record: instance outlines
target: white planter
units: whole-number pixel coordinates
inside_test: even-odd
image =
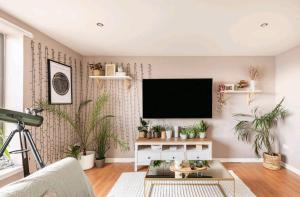
[[[255,91],[256,87],[256,81],[254,80],[250,80],[249,85],[250,92],[251,91]]]
[[[179,136],[179,131],[178,126],[174,126],[174,138],[178,138]]]
[[[180,138],[183,140],[186,140],[187,139],[187,135],[185,134],[180,134]]]
[[[171,139],[172,135],[172,130],[166,130],[166,137],[167,139]]]
[[[199,137],[202,139],[206,137],[206,132],[199,132]]]
[[[83,155],[83,154],[82,152],[79,160],[79,162],[83,170],[85,170],[90,169],[94,167],[95,157],[95,151],[87,151],[87,153],[86,151],[87,155]]]

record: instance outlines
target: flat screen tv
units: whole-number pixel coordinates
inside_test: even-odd
[[[199,79],[144,79],[143,82],[143,118],[155,119],[158,118],[212,118],[212,86],[213,80],[210,78],[203,78]]]

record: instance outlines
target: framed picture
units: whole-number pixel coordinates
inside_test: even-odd
[[[116,68],[115,64],[106,64],[105,69],[105,76],[115,76]]]
[[[49,104],[72,104],[72,69],[70,66],[51,60],[48,59],[48,96]]]
[[[227,91],[234,91],[235,89],[235,85],[233,84],[224,84],[224,90]]]

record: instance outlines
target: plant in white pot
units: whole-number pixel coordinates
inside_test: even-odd
[[[110,143],[113,142],[117,144],[121,149],[123,151],[128,150],[128,143],[119,138],[119,136],[115,133],[113,133],[111,129],[110,120],[106,118],[100,120],[101,122],[98,129],[95,130],[95,138],[97,154],[95,162],[97,168],[98,167],[103,167],[103,166],[105,162],[105,156],[106,152],[110,149]]]
[[[188,128],[181,128],[180,133],[180,137],[182,140],[186,140],[187,138],[188,132]]]
[[[271,112],[261,115],[258,113],[258,109],[253,110],[255,111],[251,115],[245,114],[238,114],[234,115],[235,117],[244,118],[238,122],[235,127],[235,131],[238,137],[238,139],[247,142],[251,141],[251,135],[254,135],[254,143],[253,145],[255,153],[260,158],[260,152],[263,151],[263,160],[264,158],[263,166],[269,169],[276,170],[280,169],[281,165],[281,154],[273,152],[272,144],[274,141],[274,132],[273,128],[277,125],[278,120],[283,119],[287,116],[287,111],[282,105],[284,98],[275,107]]]
[[[206,133],[209,127],[207,123],[202,120],[201,121],[195,124],[193,128],[194,130],[201,139],[205,138],[206,137]]]
[[[108,99],[108,94],[103,94],[97,98],[90,114],[86,119],[88,121],[83,121],[81,112],[82,112],[83,107],[87,106],[93,100],[82,101],[79,106],[78,109],[73,118],[72,114],[68,114],[68,112],[62,110],[56,106],[48,104],[48,101],[39,101],[38,106],[49,112],[68,122],[73,129],[77,136],[79,140],[81,150],[82,150],[79,162],[83,170],[89,169],[94,166],[95,156],[95,151],[87,151],[87,147],[90,143],[92,139],[91,140],[91,135],[94,130],[100,121],[98,121],[102,118],[101,115],[102,110]]]
[[[249,87],[250,91],[255,91],[256,87],[256,81],[258,77],[259,73],[258,69],[256,67],[250,66],[249,70],[249,74],[250,80]]]

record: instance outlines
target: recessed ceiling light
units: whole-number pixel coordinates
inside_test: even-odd
[[[98,22],[96,25],[99,27],[103,27],[105,25],[102,23]]]
[[[260,24],[261,29],[262,28],[265,28],[269,26],[269,23],[264,23]]]

